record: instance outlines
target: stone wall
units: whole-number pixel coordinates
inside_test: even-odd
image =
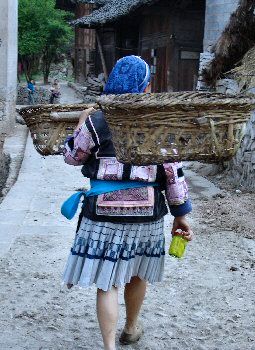
[[[46,88],[42,86],[37,86],[34,94],[34,98],[35,104],[49,104],[51,95],[50,88]],[[22,85],[18,85],[17,92],[17,105],[27,105],[29,104],[28,97],[28,92],[27,87]],[[59,103],[59,99],[55,99],[54,103]]]
[[[231,161],[226,163],[226,175],[231,181],[232,185],[239,187],[239,188],[251,191],[255,191],[255,110],[246,125],[245,133],[239,149],[235,157]],[[240,88],[235,80],[231,79],[222,79],[217,81],[216,89],[218,92],[230,94],[236,94],[240,93]]]
[[[51,70],[49,76],[50,80],[57,79],[61,81],[64,80],[73,80],[73,67],[70,59],[67,58],[69,57],[63,57],[62,61],[60,63],[54,64],[51,65]]]
[[[246,132],[242,142],[241,146],[233,160],[229,162],[227,170],[228,174],[231,178],[231,182],[235,185],[239,186],[241,190],[243,187],[245,190],[254,191],[255,189],[255,111],[246,126]]]
[[[227,169],[226,176],[231,180],[231,184],[249,190],[255,190],[255,111],[247,124],[244,137],[236,156],[231,161],[226,164]],[[201,55],[200,69],[204,68],[209,63],[213,56],[210,51],[211,47],[214,45],[229,21],[231,13],[233,13],[237,7],[239,0],[207,0],[205,20],[204,51]],[[216,87],[217,92],[228,93],[234,94],[239,92],[238,83],[230,79],[222,79],[217,82]],[[198,83],[198,89],[202,89],[207,88],[201,79]]]
[[[101,95],[103,91],[105,84],[104,78],[103,74],[99,74],[98,77],[87,77],[86,81],[82,85],[78,83],[69,82],[68,85],[72,88],[74,89],[78,96],[82,99],[84,103],[91,103],[96,101],[97,97]]]
[[[3,153],[3,144],[4,140],[3,135],[2,137],[0,133],[0,198],[1,200],[2,193],[2,189],[4,188],[6,180],[7,180],[9,168],[9,156]]]

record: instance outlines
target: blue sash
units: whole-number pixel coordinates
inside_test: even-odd
[[[65,216],[69,221],[73,218],[77,211],[80,200],[82,196],[87,197],[94,196],[106,193],[115,191],[128,189],[135,188],[149,187],[150,186],[157,187],[158,183],[153,182],[153,183],[146,182],[132,181],[116,181],[94,180],[90,180],[91,188],[89,191],[79,191],[70,196],[62,205],[61,210],[61,214]]]

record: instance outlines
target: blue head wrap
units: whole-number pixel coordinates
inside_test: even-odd
[[[122,58],[118,60],[111,73],[108,80],[104,90],[104,94],[114,94],[137,93],[143,93],[145,89],[150,81],[150,70],[148,64],[144,60],[137,56],[131,55]]]

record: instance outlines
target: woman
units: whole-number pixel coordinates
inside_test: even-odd
[[[27,84],[28,96],[28,104],[30,105],[34,105],[35,103],[34,95],[35,93],[35,81],[32,79],[30,79]]]
[[[60,85],[58,81],[58,79],[55,79],[50,89],[51,93],[50,100],[50,104],[54,104],[54,100],[60,97]]]
[[[83,165],[82,172],[84,176],[91,179],[92,187],[92,193],[87,193],[79,220],[76,236],[67,263],[64,275],[64,281],[69,288],[76,284],[85,287],[95,283],[98,289],[97,296],[97,313],[105,350],[115,350],[115,336],[118,317],[118,288],[125,285],[126,322],[125,327],[120,337],[120,342],[124,344],[130,344],[139,340],[142,334],[142,329],[138,322],[138,317],[145,295],[147,282],[154,283],[162,280],[164,264],[165,249],[164,245],[163,218],[168,212],[162,191],[165,191],[171,213],[175,216],[172,233],[178,228],[184,229],[187,240],[192,239],[192,233],[185,216],[191,209],[181,163],[145,166],[133,166],[119,163],[116,158],[108,126],[101,111],[94,112],[90,109],[82,113],[79,123],[73,136],[66,142],[64,155],[66,163],[76,166]],[[111,74],[105,88],[104,94],[140,93],[149,91],[150,74],[148,64],[138,56],[127,56],[118,61]]]

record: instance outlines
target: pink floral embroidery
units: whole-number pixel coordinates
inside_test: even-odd
[[[166,189],[166,197],[169,204],[170,205],[180,205],[187,201],[188,197],[188,188],[186,183],[184,177],[178,177],[178,169],[182,167],[182,163],[174,162],[176,163],[170,163],[164,164],[167,179],[166,180],[167,184]]]
[[[123,170],[123,164],[118,162],[116,158],[101,158],[100,161],[97,179],[106,180],[122,180]]]
[[[64,152],[64,159],[66,163],[72,165],[76,166],[81,165],[87,160],[91,153],[91,150],[95,145],[92,138],[91,134],[84,123],[80,128],[80,129],[74,132],[73,138],[74,146],[72,150],[70,148],[67,142],[65,145]]]
[[[142,188],[138,188],[116,191],[105,194],[98,196],[97,203],[97,214],[102,215],[119,216],[120,214],[123,216],[132,216],[130,215],[139,216],[152,216],[154,207],[154,189],[151,187],[146,187]]]
[[[131,180],[142,181],[150,182],[154,182],[156,179],[157,170],[157,166],[155,165],[150,165],[148,166],[132,166],[130,177]]]
[[[167,183],[170,184],[174,184],[176,182],[175,177],[175,175],[173,167],[171,163],[168,163],[164,164],[164,167],[167,179]]]

